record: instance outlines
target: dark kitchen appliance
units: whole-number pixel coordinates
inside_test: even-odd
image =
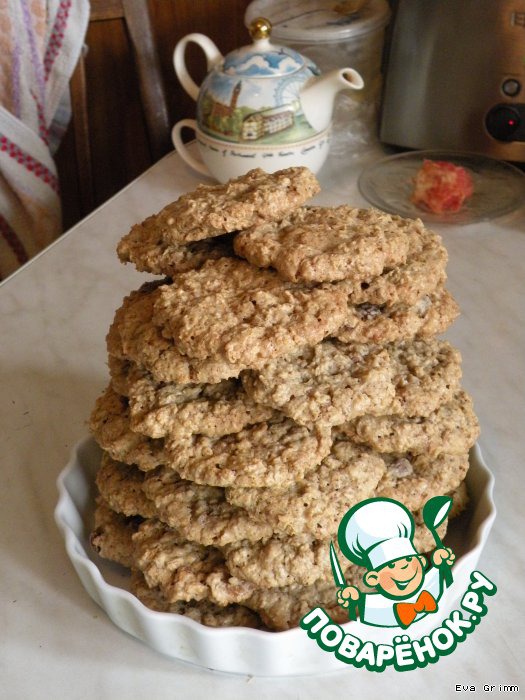
[[[507,161],[525,162],[525,0],[398,0],[394,5],[394,16],[386,52],[386,72],[380,124],[380,139],[384,143],[402,147],[421,149],[438,148],[474,151]]]

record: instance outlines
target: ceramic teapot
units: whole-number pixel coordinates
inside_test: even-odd
[[[260,167],[269,172],[292,166],[308,166],[314,173],[320,169],[328,155],[330,129],[335,96],[339,91],[347,89],[360,90],[365,85],[358,72],[351,68],[341,68],[322,75],[314,63],[294,50],[270,43],[271,23],[263,17],[251,22],[250,29],[253,44],[233,51],[224,58],[214,43],[204,35],[195,33],[185,36],[176,46],[173,57],[175,71],[183,87],[197,103],[196,120],[184,119],[173,126],[172,137],[175,148],[185,162],[200,173],[213,176],[221,182],[240,175],[255,167]],[[191,78],[185,65],[185,48],[191,42],[198,44],[204,52],[207,60],[208,74],[200,87]],[[181,132],[186,127],[195,131],[198,153],[196,157],[182,141]]]

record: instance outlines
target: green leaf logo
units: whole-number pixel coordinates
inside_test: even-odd
[[[425,524],[432,533],[446,518],[452,505],[452,498],[447,496],[436,496],[428,500],[423,509],[423,519]]]
[[[424,522],[434,539],[436,546],[439,548],[444,547],[436,528],[444,521],[448,514],[452,505],[452,498],[445,496],[437,496],[430,499],[425,505],[422,512]],[[439,568],[446,588],[452,583],[452,574],[449,568],[442,563]]]

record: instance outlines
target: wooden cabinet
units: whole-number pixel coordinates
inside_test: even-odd
[[[108,11],[108,19],[90,22],[86,38],[85,75],[87,98],[87,122],[90,136],[91,166],[94,182],[94,207],[99,205],[150,166],[155,160],[149,148],[137,76],[126,25],[122,19],[112,19]],[[167,106],[171,125],[181,118],[194,116],[195,104],[186,94],[178,82],[173,70],[172,55],[175,45],[180,38],[191,32],[200,32],[209,36],[223,53],[250,42],[249,36],[244,24],[244,13],[250,0],[131,0],[139,3],[148,2],[167,100]],[[89,212],[82,206],[78,179],[79,165],[76,158],[74,125],[71,124],[56,155],[61,184],[64,231]],[[187,56],[189,69],[197,82],[201,81],[206,72],[205,59],[196,46],[188,46]],[[166,142],[166,152],[172,147]]]

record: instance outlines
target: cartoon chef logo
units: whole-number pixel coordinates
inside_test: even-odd
[[[350,509],[342,519],[338,531],[338,541],[341,552],[353,563],[367,568],[363,580],[368,587],[375,588],[376,592],[366,593],[346,583],[332,543],[330,547],[331,564],[335,582],[338,586],[337,601],[343,608],[348,609],[350,620],[356,620],[356,606],[362,623],[375,626],[406,628],[428,614],[436,612],[444,589],[452,582],[451,568],[456,557],[450,548],[444,546],[437,532],[437,528],[446,518],[452,504],[452,498],[439,496],[429,500],[423,510],[423,521],[433,536],[436,546],[430,557],[432,564],[428,569],[426,557],[417,552],[413,543],[415,527],[413,516],[404,505],[392,499],[374,498],[363,501]]]

